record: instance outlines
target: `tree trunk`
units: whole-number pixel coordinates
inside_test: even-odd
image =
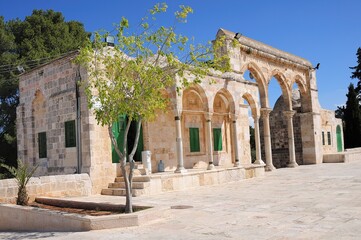
[[[131,120],[127,122],[127,124],[124,136],[124,139],[123,154],[118,147],[117,143],[112,131],[112,125],[108,126],[108,132],[115,150],[120,158],[120,165],[121,171],[124,179],[126,194],[126,196],[125,213],[131,213],[133,212],[132,203],[132,195],[131,184],[130,184],[128,175],[126,169],[126,157],[127,153],[126,149],[127,143],[127,136],[129,131]]]
[[[17,205],[24,205],[22,206],[28,205],[28,201],[29,199],[26,188],[25,186],[20,186],[18,190]]]

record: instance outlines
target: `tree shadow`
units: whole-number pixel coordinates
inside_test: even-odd
[[[34,239],[44,239],[52,237],[56,237],[58,235],[62,235],[65,233],[63,232],[60,233],[56,232],[2,232],[1,235],[1,239],[12,240]]]

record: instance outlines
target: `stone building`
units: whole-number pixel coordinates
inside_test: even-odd
[[[155,121],[142,123],[141,141],[136,159],[141,161],[141,150],[151,150],[152,171],[156,171],[160,159],[164,162],[166,170],[182,173],[191,168],[212,169],[216,166],[228,168],[235,166],[251,166],[249,122],[248,108],[250,108],[254,123],[255,131],[256,159],[255,164],[265,164],[266,170],[273,170],[272,138],[273,134],[270,130],[271,121],[267,87],[270,79],[274,76],[281,85],[284,105],[280,110],[284,129],[282,146],[288,150],[284,154],[288,166],[297,166],[296,160],[304,164],[322,163],[323,152],[336,151],[336,137],[334,130],[338,131],[339,122],[333,118],[331,112],[324,111],[319,106],[315,70],[308,61],[251,39],[220,28],[216,37],[225,36],[225,45],[219,54],[229,54],[232,72],[222,74],[216,72],[206,77],[202,83],[190,87],[177,94],[172,88],[167,93],[172,103],[165,112],[159,112]],[[99,193],[116,175],[116,164],[112,164],[112,149],[107,129],[98,125],[92,112],[88,109],[85,95],[76,83],[87,78],[87,72],[72,61],[78,52],[73,52],[21,75],[20,80],[20,102],[17,112],[18,157],[33,164],[39,164],[38,175],[49,175],[83,173],[88,173],[91,179],[94,193]],[[300,95],[300,111],[292,103],[292,83],[298,84]],[[121,117],[114,130],[117,136],[121,136],[125,119]],[[331,144],[322,146],[322,136],[330,132],[332,139]],[[257,82],[245,80],[244,73],[248,70]],[[237,47],[232,43],[235,39],[240,43]],[[210,80],[215,83],[209,85]],[[300,113],[294,117],[296,111]]]

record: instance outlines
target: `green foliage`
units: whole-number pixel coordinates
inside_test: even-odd
[[[37,166],[33,168],[29,169],[31,168],[28,165],[23,163],[22,161],[18,160],[18,166],[17,168],[1,163],[0,162],[0,167],[4,168],[14,177],[16,181],[18,186],[18,190],[17,205],[27,205],[28,203],[28,197],[26,189],[26,186],[31,178],[35,172],[37,168]]]
[[[354,78],[358,79],[357,87],[356,90],[358,93],[359,95],[361,92],[361,48],[358,48],[356,55],[357,57],[357,65],[353,67],[350,67],[350,69],[355,70],[352,73],[351,78],[356,79]]]
[[[351,83],[349,86],[348,90],[346,106],[344,110],[344,117],[345,127],[344,132],[345,148],[348,148],[361,147],[361,113],[359,101],[357,97],[357,93],[355,89],[353,84]]]
[[[75,21],[66,22],[62,14],[51,10],[34,10],[31,16],[26,17],[25,20],[15,19],[4,23],[4,18],[0,16],[0,150],[1,148],[0,157],[4,157],[9,165],[16,166],[17,152],[16,147],[16,129],[15,125],[16,113],[16,108],[18,104],[18,78],[19,72],[16,66],[20,65],[26,70],[30,69],[46,62],[65,53],[79,48],[85,40],[89,38],[89,34],[84,29],[83,24]]]
[[[175,33],[177,23],[186,23],[187,16],[192,12],[192,8],[185,6],[180,6],[180,10],[175,13],[175,24],[171,26],[157,26],[155,19],[158,14],[165,14],[168,5],[164,4],[156,4],[142,20],[137,29],[131,30],[129,21],[123,17],[117,26],[116,43],[114,47],[109,47],[101,40],[110,34],[95,33],[94,42],[88,41],[86,46],[81,49],[76,61],[88,70],[88,78],[83,84],[90,108],[92,109],[99,124],[108,127],[110,138],[119,157],[127,191],[127,200],[126,205],[127,212],[131,212],[131,204],[127,201],[131,201],[131,193],[129,189],[132,183],[132,174],[134,162],[132,157],[137,147],[139,134],[140,124],[142,120],[150,121],[155,118],[156,110],[165,110],[170,101],[166,96],[166,92],[170,89],[178,91],[192,84],[201,82],[206,75],[215,70],[228,70],[223,59],[215,58],[214,54],[222,44],[216,41],[213,45],[190,44],[188,37]],[[127,146],[127,138],[130,122],[134,120],[138,121],[136,137],[133,149],[129,155],[131,167],[128,174],[125,169],[126,157],[124,153],[127,149],[119,150],[112,131],[112,126],[121,115],[126,115],[128,119],[124,137],[124,146]],[[208,67],[212,62],[212,68]]]
[[[255,131],[253,127],[251,126],[249,126],[250,136],[250,141],[251,155],[251,159],[253,163],[256,159],[256,154],[255,137]]]

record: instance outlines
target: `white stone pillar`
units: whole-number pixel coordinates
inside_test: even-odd
[[[207,138],[208,152],[208,159],[209,163],[207,169],[207,170],[211,170],[215,168],[213,161],[213,141],[212,134],[212,123],[211,121],[212,117],[212,113],[207,113],[205,114],[206,122],[206,129],[207,135],[206,133]]]
[[[271,141],[270,130],[269,119],[269,115],[272,110],[273,109],[267,108],[261,108],[261,113],[263,121],[264,135],[265,150],[266,162],[266,168],[265,166],[266,171],[271,171],[275,169],[274,165],[273,167],[272,156]]]
[[[297,167],[298,165],[296,161],[295,152],[294,136],[293,127],[293,117],[295,113],[295,111],[285,111],[283,112],[287,119],[288,129],[288,134],[289,152],[289,164],[286,166],[291,167]]]
[[[237,167],[240,165],[238,147],[238,139],[237,134],[238,136],[237,127],[237,117],[238,116],[234,115],[231,117],[233,129],[233,137],[234,149],[234,153],[235,159],[234,166]]]
[[[187,172],[185,168],[184,169],[183,156],[183,150],[182,137],[181,120],[180,115],[181,117],[181,111],[176,111],[175,121],[176,127],[176,143],[177,161],[177,167],[175,171],[175,173],[183,173]]]
[[[256,162],[255,160],[254,164],[264,165],[265,164],[262,159],[261,154],[261,145],[260,141],[259,124],[259,116],[255,115],[257,116],[253,116],[254,122],[255,137],[256,153]]]

